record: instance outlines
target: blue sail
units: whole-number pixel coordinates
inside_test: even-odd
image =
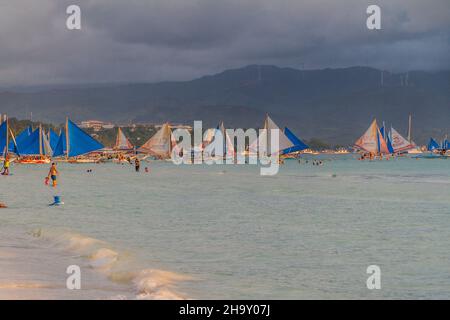
[[[60,137],[59,135],[58,141],[55,147],[54,149],[53,147],[53,157],[65,156],[67,150],[66,145],[66,136],[64,132],[61,132]]]
[[[81,129],[74,123],[68,119],[67,125],[68,139],[69,143],[68,150],[69,148],[68,157],[74,157],[92,152],[104,148],[104,146],[92,137],[87,133]]]
[[[386,135],[386,141],[389,153],[393,154],[395,152],[391,142],[391,140],[389,136],[390,135]]]
[[[49,145],[48,141],[43,132],[42,128],[38,128],[32,132],[28,137],[20,138],[24,140],[21,141],[18,149],[21,155],[29,156],[32,155],[44,155],[51,156],[52,152],[51,148]]]
[[[384,126],[380,128],[380,131],[383,138],[386,139],[386,134],[385,127]]]
[[[450,149],[450,143],[447,139],[443,142],[442,146],[442,150],[443,149],[447,150]]]
[[[8,129],[9,131],[7,120],[0,125],[0,155],[4,155],[8,152],[12,152],[16,154],[19,154],[18,148],[14,138],[9,135],[8,134]],[[9,141],[8,147],[6,146],[8,142],[6,141]]]
[[[19,149],[21,155],[40,155],[42,150],[41,137],[41,133],[40,129],[36,129],[34,132],[21,142]]]
[[[7,122],[5,120],[0,126],[0,151],[2,155],[4,154],[6,150],[7,138],[7,130],[8,130],[7,126]]]
[[[432,151],[440,148],[440,147],[439,143],[432,138],[430,138],[430,140],[427,146],[427,150],[430,151]]]
[[[51,129],[49,131],[49,140],[50,146],[52,150],[55,150],[59,140],[59,136]]]
[[[17,148],[20,152],[20,149],[24,146],[24,142],[26,142],[26,141],[32,133],[32,127],[30,126],[25,129],[17,136],[15,138]],[[14,141],[10,141],[10,145],[9,148],[12,149],[13,147]]]
[[[74,157],[92,152],[104,148],[104,146],[81,129],[74,123],[70,120],[68,120],[66,129],[68,133],[68,139],[66,136],[65,132],[61,132],[61,133],[54,149],[53,150],[53,156],[58,157],[63,156]],[[67,140],[69,144],[69,148],[67,148]],[[70,151],[67,153],[67,149]]]
[[[17,135],[15,139],[17,144],[19,145],[29,137],[32,133],[32,127],[30,126],[25,129],[18,135]]]
[[[286,127],[285,128],[284,133],[288,139],[292,142],[293,146],[282,151],[282,154],[288,154],[294,152],[300,151],[310,148],[296,136]]]

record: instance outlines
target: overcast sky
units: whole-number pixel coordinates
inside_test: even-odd
[[[185,80],[251,64],[270,64],[308,69],[365,65],[396,71],[450,69],[450,0],[211,0],[0,0],[0,86],[109,82],[149,82],[165,80]],[[366,9],[369,4],[378,4],[382,10],[382,31],[371,31],[366,28]],[[82,13],[82,31],[69,31],[66,27],[66,7],[71,4],[80,5]]]

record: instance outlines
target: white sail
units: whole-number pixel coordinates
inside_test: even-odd
[[[267,142],[267,131],[263,131],[255,140],[250,143],[248,150],[249,154],[252,154],[257,155],[258,153],[258,146],[259,140],[266,140]]]
[[[48,156],[52,156],[53,152],[53,150],[52,150],[48,139],[46,134],[42,133],[43,152],[43,154]]]
[[[394,128],[391,128],[391,143],[394,150],[394,152],[398,152],[405,151],[412,149],[416,147],[414,143],[411,143],[397,132]]]
[[[235,153],[234,142],[228,134],[229,133],[225,132],[225,136],[226,142],[225,140],[226,152],[226,157],[234,157]]]
[[[210,144],[213,140],[215,135],[216,129],[214,129],[210,128],[209,130],[208,128],[204,135],[204,139],[203,146],[205,147]]]
[[[222,133],[222,136],[225,137],[224,149],[225,155],[227,158],[232,157],[234,157],[235,153],[234,146],[234,142],[226,131],[225,127],[223,122],[222,122],[219,128]]]
[[[257,153],[259,141],[266,141],[265,145],[269,154],[274,154],[279,153],[286,149],[290,148],[294,146],[292,142],[289,139],[273,120],[267,115],[265,120],[264,129],[267,130],[260,134],[258,138],[250,144],[249,149],[249,153]],[[271,145],[270,147],[272,130],[278,130],[279,134],[279,146],[276,150],[272,150]]]
[[[217,127],[219,128],[211,128],[209,129],[205,132],[202,147],[203,150],[217,138],[217,132],[221,132],[221,139],[224,139],[223,152],[223,156],[230,157],[234,157],[235,152],[234,151],[234,144],[231,138],[226,131],[223,121],[221,124]]]
[[[288,138],[284,133],[284,131],[279,128],[268,115],[267,118],[267,125],[269,130],[268,133],[269,134],[268,139],[268,146],[270,145],[271,137],[271,130],[278,129],[279,131],[279,148],[274,152],[276,153],[280,152],[286,149],[293,147],[294,145]],[[271,150],[271,148],[267,148],[269,149],[272,154],[274,150]]]
[[[165,159],[170,158],[171,154],[171,145],[172,141],[171,136],[171,131],[170,127],[168,123],[167,123],[162,126],[163,127],[142,146],[137,150],[140,152],[149,154]]]

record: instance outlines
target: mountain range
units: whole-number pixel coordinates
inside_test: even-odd
[[[166,121],[191,124],[195,120],[203,120],[205,126],[216,126],[219,121],[224,121],[227,128],[261,127],[266,112],[281,126],[287,126],[299,136],[306,139],[319,138],[333,144],[350,144],[364,132],[374,117],[406,134],[409,113],[413,115],[413,136],[416,142],[423,143],[431,136],[438,138],[450,132],[450,71],[411,71],[407,73],[395,73],[367,67],[353,67],[336,69],[302,70],[272,66],[251,65],[188,81],[169,82],[62,86],[47,86],[39,88],[18,88],[0,89],[0,111],[12,117],[28,118],[32,111],[34,120],[62,123],[67,116],[76,121],[95,119],[124,124],[131,123],[160,123]]]

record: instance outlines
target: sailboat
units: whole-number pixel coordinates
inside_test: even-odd
[[[394,149],[392,145],[391,138],[391,134],[387,132],[385,128],[387,127],[385,125],[383,121],[383,127],[380,128],[380,132],[383,138],[385,139],[389,153],[393,154],[394,153],[395,153]]]
[[[355,147],[356,147],[366,152],[368,152],[374,155],[385,154],[389,154],[390,152],[387,144],[385,139],[381,133],[375,118],[368,129],[355,143]]]
[[[17,162],[23,164],[45,164],[50,163],[50,158],[52,155],[52,150],[50,144],[46,135],[45,135],[41,125],[28,136],[21,141],[19,150],[20,156]]]
[[[119,126],[117,134],[115,145],[114,144],[113,150],[118,151],[131,151],[135,148],[134,147],[126,136],[121,128]]]
[[[14,135],[11,130],[9,126],[9,120],[7,117],[5,121],[0,125],[0,156],[6,157],[7,154],[12,153],[18,155],[19,153],[16,141]]]
[[[15,138],[17,145],[18,149],[20,149],[29,137],[32,134],[33,130],[32,126],[28,126],[28,127],[18,134]],[[10,141],[10,143],[11,145],[12,141]]]
[[[47,136],[49,142],[52,149],[52,150],[56,149],[57,143],[58,145],[59,136],[53,129],[49,129]]]
[[[129,154],[134,151],[134,147],[133,145],[126,136],[123,131],[119,126],[118,128],[115,145],[114,145],[112,150],[113,150],[116,156],[116,158],[112,159],[113,162],[120,163],[128,163],[135,157],[133,156],[127,156],[127,157],[123,154],[127,153]]]
[[[447,153],[448,149],[449,151],[450,146],[449,142],[446,140],[441,144],[438,143],[434,138],[430,138],[430,140],[428,144],[427,145],[427,152],[423,154],[421,154],[415,157],[415,158],[424,159],[450,159],[450,154]]]
[[[442,144],[441,148],[442,150],[446,150],[446,151],[450,150],[450,142],[447,140],[449,139],[445,139],[443,143]]]
[[[291,130],[286,127],[285,128],[284,133],[288,139],[292,142],[293,146],[282,151],[283,155],[287,155],[301,151],[305,150],[309,148],[309,146],[307,145],[294,134]]]
[[[427,151],[431,152],[435,152],[433,151],[440,149],[441,146],[440,145],[434,138],[430,138],[430,140],[427,146]]]
[[[266,116],[263,127],[265,130],[259,136],[256,140],[251,143],[249,147],[249,154],[259,154],[259,141],[265,140],[266,149],[265,153],[266,155],[275,154],[283,155],[287,154],[290,148],[294,148],[295,144],[290,139],[269,116],[267,113]],[[271,134],[272,130],[279,130],[279,145],[277,150],[272,150],[271,145]],[[293,135],[292,133],[291,137],[292,139]],[[302,147],[303,144],[298,147]],[[291,134],[292,132],[288,129]]]
[[[224,160],[231,159],[229,160],[234,160],[235,154],[234,142],[229,135],[226,130],[223,121],[214,129],[208,129],[205,134],[205,138],[202,145],[203,159],[204,160],[212,156],[205,151],[205,148],[212,143],[217,136],[217,133],[220,131],[223,142],[223,152],[222,157],[223,155]],[[216,154],[215,156],[221,156]]]
[[[412,139],[412,115],[409,115],[408,135],[408,140],[412,147],[413,148],[408,149],[408,154],[421,154],[423,153],[420,147],[417,146]]]
[[[94,159],[84,158],[75,158],[104,148],[104,146],[76,125],[75,123],[68,119],[67,118],[64,130],[60,134],[57,145],[53,153],[53,157],[65,157],[66,160],[72,158],[69,162],[85,163],[88,162],[98,162]]]
[[[403,137],[398,131],[391,127],[391,132],[390,134],[392,146],[394,150],[395,153],[399,153],[406,152],[417,147],[414,142],[408,140]]]
[[[153,156],[159,159],[171,159],[172,144],[171,133],[171,129],[169,123],[165,123],[161,128],[161,129],[157,131],[155,135],[154,135],[136,151],[152,156]]]

